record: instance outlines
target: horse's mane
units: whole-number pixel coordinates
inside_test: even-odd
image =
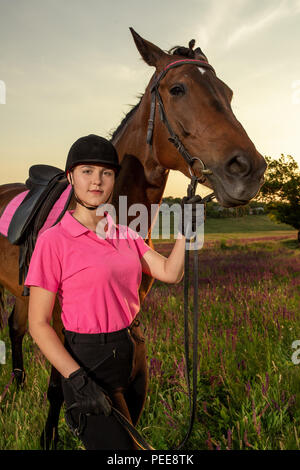
[[[123,119],[119,125],[115,130],[109,132],[110,140],[113,140],[121,131],[127,122],[130,118],[135,112],[139,106],[144,94],[142,93],[139,97],[139,102],[135,105],[128,105],[132,107],[131,108],[130,111],[126,114],[125,115]]]
[[[172,47],[169,51],[164,51],[170,55],[177,55],[188,58],[203,58],[207,60],[206,56],[199,47],[197,49],[193,50],[195,44],[195,40],[193,38],[189,43],[189,47],[180,46],[176,46]],[[114,130],[109,132],[110,140],[113,140],[122,130],[128,121],[133,115],[138,108],[144,95],[144,93],[137,97],[139,98],[139,102],[135,105],[129,105],[132,107],[129,111],[124,117],[118,127]]]

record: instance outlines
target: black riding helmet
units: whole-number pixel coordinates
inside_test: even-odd
[[[119,164],[117,151],[116,150],[111,142],[104,138],[93,134],[79,138],[76,142],[74,142],[69,151],[66,163],[65,170],[66,175],[71,169],[80,164],[96,163],[111,166],[115,171],[117,176],[121,168]]]
[[[121,168],[118,161],[118,155],[116,150],[111,142],[104,138],[93,134],[82,137],[75,141],[71,147],[68,154],[65,169],[66,176],[76,165],[83,164],[98,164],[107,165],[115,170],[115,179],[118,175]],[[75,193],[73,182],[72,185],[76,201],[84,207],[90,210],[96,210],[98,206],[87,206]]]

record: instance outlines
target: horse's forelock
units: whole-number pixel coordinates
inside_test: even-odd
[[[189,41],[189,47],[181,46],[176,46],[172,47],[169,51],[165,51],[170,55],[178,55],[187,58],[195,59],[199,59],[203,58],[207,61],[207,58],[199,46],[194,51],[195,40],[193,39]]]

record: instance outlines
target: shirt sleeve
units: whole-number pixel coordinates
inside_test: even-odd
[[[135,241],[137,251],[140,258],[150,249],[149,245],[147,245],[143,238],[139,236]]]
[[[149,245],[147,245],[143,238],[136,232],[128,227],[128,233],[129,237],[133,240],[133,244],[134,244],[136,250],[139,257],[140,258],[150,249]]]
[[[61,264],[54,245],[53,240],[47,237],[47,230],[37,238],[34,250],[32,254],[26,278],[24,283],[27,287],[34,286],[38,286],[55,293],[57,292],[61,279]]]

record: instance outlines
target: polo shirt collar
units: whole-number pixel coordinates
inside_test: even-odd
[[[74,237],[80,236],[81,235],[87,232],[90,232],[94,234],[94,232],[89,229],[82,224],[76,219],[72,216],[73,213],[75,209],[73,210],[67,210],[61,220],[61,224],[65,230],[66,230]],[[104,214],[106,217],[108,225],[108,229],[106,233],[110,234],[112,229],[113,230],[117,228],[117,226],[113,219],[110,215],[109,212],[105,211]]]

